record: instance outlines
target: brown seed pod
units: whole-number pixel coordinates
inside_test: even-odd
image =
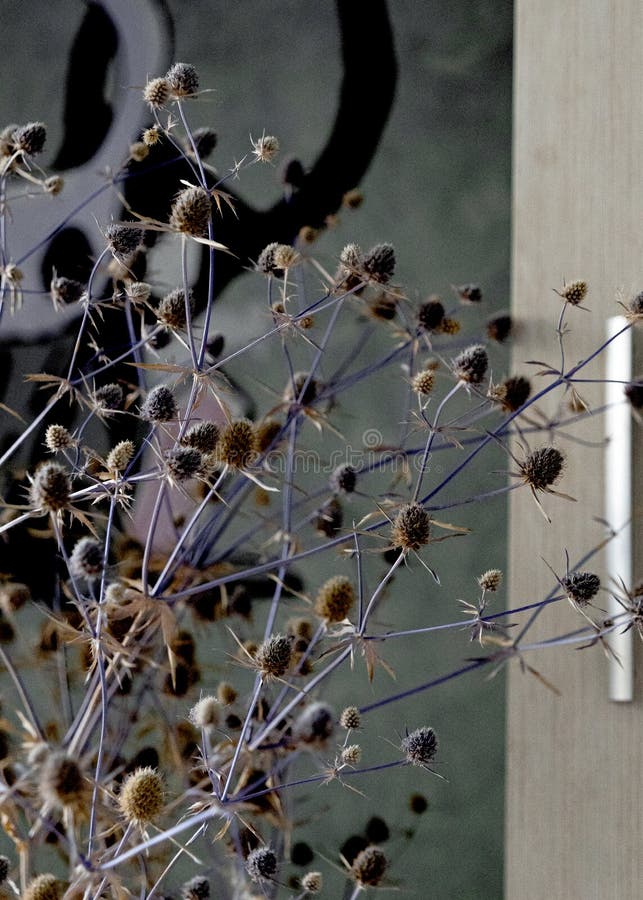
[[[404,551],[417,550],[430,541],[430,517],[419,503],[412,502],[402,507],[394,520],[392,528],[392,542],[395,547],[399,547]]]

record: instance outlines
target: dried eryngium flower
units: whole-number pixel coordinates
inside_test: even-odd
[[[182,482],[196,477],[202,472],[203,466],[203,457],[200,451],[192,447],[177,447],[168,451],[165,458],[166,468],[171,479],[175,482]]]
[[[94,400],[97,410],[101,412],[108,412],[117,410],[121,407],[123,400],[123,391],[120,385],[115,383],[111,383],[100,387],[94,392]]]
[[[382,880],[385,874],[388,864],[387,858],[381,850],[374,846],[369,846],[359,852],[353,861],[351,868],[351,873],[354,878],[360,885],[373,886],[377,886]]]
[[[245,419],[241,419],[232,423],[225,428],[221,436],[217,451],[219,457],[222,462],[234,468],[244,468],[250,465],[256,457],[256,437],[252,423]]]
[[[176,418],[178,411],[174,395],[168,387],[163,385],[158,385],[150,391],[141,408],[140,413],[142,418],[151,422],[166,422]]]
[[[159,109],[166,105],[171,96],[172,90],[167,78],[157,77],[148,82],[143,92],[144,99],[153,110]]]
[[[56,808],[70,807],[79,808],[86,799],[87,786],[83,772],[77,761],[63,752],[56,751],[50,754],[41,768],[39,774],[39,788],[42,798]]]
[[[316,894],[321,892],[323,885],[323,880],[322,873],[317,871],[311,871],[304,874],[301,879],[300,882],[301,887],[304,892],[310,894]]]
[[[255,141],[251,140],[253,154],[258,162],[272,162],[275,157],[278,153],[280,148],[279,142],[276,137],[269,135],[263,135]]]
[[[169,223],[171,228],[177,232],[199,238],[207,237],[212,208],[210,195],[207,190],[199,186],[189,186],[178,193],[172,205]]]
[[[191,426],[181,439],[181,443],[185,446],[194,448],[205,454],[214,452],[219,442],[220,434],[220,429],[214,422],[208,421],[203,421]]]
[[[404,551],[417,550],[422,546],[428,544],[430,539],[430,517],[420,504],[414,502],[406,505],[401,508],[394,520],[392,528],[392,542],[395,547],[399,547]]]
[[[320,745],[326,742],[333,734],[335,721],[335,712],[329,704],[322,702],[313,702],[303,710],[297,718],[293,726],[293,739],[297,742],[302,742],[309,745]]]
[[[181,886],[181,900],[208,900],[210,897],[210,884],[207,878],[200,876],[196,876]]]
[[[433,371],[428,369],[416,373],[412,380],[412,388],[414,392],[420,395],[429,395],[433,389],[435,382],[435,375]]]
[[[319,590],[315,602],[315,612],[329,624],[343,621],[347,616],[355,600],[355,591],[349,578],[340,575],[328,579]]]
[[[488,364],[488,358],[486,349],[481,345],[475,345],[466,349],[456,357],[453,363],[454,373],[459,380],[469,384],[477,385],[481,383],[487,370]]]
[[[278,678],[283,676],[290,667],[292,659],[292,641],[287,635],[278,634],[272,636],[262,643],[254,655],[254,662],[262,676],[266,678]]]
[[[358,764],[360,762],[362,755],[362,751],[361,746],[357,744],[349,745],[343,748],[341,752],[341,757],[342,763],[353,766]]]
[[[582,607],[588,605],[600,589],[600,580],[598,576],[589,572],[579,571],[575,571],[564,576],[561,581],[569,599],[578,606]]]
[[[343,728],[352,730],[360,728],[361,724],[361,715],[358,708],[354,706],[349,706],[343,710],[340,716],[340,724]]]
[[[199,79],[197,71],[193,65],[185,63],[178,62],[173,64],[166,74],[165,78],[173,95],[178,98],[185,98],[193,96],[198,92],[199,86]]]
[[[503,574],[501,570],[497,569],[488,570],[478,577],[478,583],[484,591],[492,592],[496,592],[499,588],[502,582]]]
[[[160,322],[168,327],[176,330],[180,330],[186,328],[187,317],[185,297],[185,293],[182,289],[177,288],[166,295],[159,304],[157,311],[157,317]],[[195,304],[192,291],[190,291],[188,302],[191,315],[195,308]]]
[[[576,280],[565,285],[558,293],[561,298],[571,305],[576,306],[581,304],[588,292],[588,285],[586,281],[582,280]]]
[[[507,314],[501,314],[490,319],[487,323],[486,328],[487,336],[492,340],[502,343],[509,338],[512,333],[513,327],[512,317]]]
[[[431,727],[423,726],[413,731],[404,738],[401,743],[401,748],[405,755],[408,762],[413,765],[426,767],[434,758],[438,747],[438,742],[435,732]]]
[[[374,281],[383,284],[388,283],[393,275],[395,270],[396,261],[394,247],[388,243],[383,243],[373,246],[364,257],[362,264],[363,270],[368,277]]]
[[[216,697],[208,695],[200,699],[192,708],[189,713],[189,719],[196,728],[209,728],[216,727],[219,722],[221,710],[221,704]]]
[[[254,882],[259,882],[272,879],[276,874],[278,867],[276,854],[269,848],[257,848],[248,855],[245,865],[247,873]]]
[[[30,501],[33,508],[39,511],[55,513],[65,509],[69,504],[71,489],[71,482],[68,474],[62,466],[54,462],[50,462],[42,465],[37,469],[32,479],[30,487]]]
[[[47,429],[45,435],[45,443],[49,451],[53,453],[74,447],[76,442],[72,435],[64,426],[57,424],[52,424]]]
[[[14,130],[12,136],[12,141],[15,148],[30,156],[36,155],[42,152],[46,141],[47,131],[45,124],[41,122],[31,122]]]
[[[108,227],[105,233],[105,238],[113,255],[119,262],[128,263],[140,247],[143,239],[143,231],[141,228],[115,224]]]
[[[133,457],[135,452],[135,447],[132,441],[128,440],[124,440],[115,445],[109,453],[106,462],[106,467],[109,472],[119,472],[125,470]]]
[[[120,810],[127,821],[140,825],[144,825],[154,820],[162,811],[164,803],[164,791],[162,777],[152,767],[142,767],[131,773],[124,782],[118,798]]]
[[[333,491],[337,493],[346,494],[354,492],[357,484],[357,472],[354,467],[347,465],[341,465],[333,471],[330,480],[330,486]]]
[[[59,900],[63,895],[62,885],[55,875],[47,873],[33,878],[28,884],[22,896],[22,900]]]
[[[98,540],[90,537],[82,537],[76,543],[71,554],[69,563],[70,571],[73,576],[90,580],[100,576],[103,570],[104,549]]]
[[[524,404],[531,394],[531,384],[528,379],[522,376],[511,376],[499,385],[495,385],[489,389],[488,397],[501,405],[503,410],[510,412],[515,412]]]
[[[565,455],[555,447],[542,447],[529,454],[520,467],[524,480],[535,490],[544,490],[556,482],[562,474],[565,462]]]

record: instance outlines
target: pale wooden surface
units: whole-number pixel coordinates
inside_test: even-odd
[[[643,289],[643,4],[638,0],[517,0],[515,53],[513,296],[515,314],[524,323],[514,351],[514,369],[526,372],[525,359],[558,360],[553,333],[560,303],[551,289],[581,276],[590,282],[589,313],[571,309],[568,363],[578,360],[601,342],[605,316],[619,313],[614,294],[621,287],[628,296]],[[509,675],[507,771],[506,900],[557,900],[561,898],[632,900],[643,897],[643,685],[639,676],[633,705],[608,702],[606,662],[599,648],[531,654],[529,661],[562,691],[559,698],[516,667]],[[570,448],[570,465],[560,488],[579,499],[575,504],[547,496],[544,502],[554,522],[548,527],[525,491],[512,494],[510,529],[511,605],[541,599],[554,586],[540,555],[564,574],[564,547],[577,560],[603,533],[593,517],[602,513],[603,471],[600,451],[559,443]],[[567,603],[548,609],[531,633],[549,637],[579,621]],[[602,419],[583,429],[583,436],[601,437]],[[600,402],[600,391],[591,386],[581,392],[592,403]],[[587,566],[605,578],[601,558]],[[643,575],[643,558],[639,551],[634,568]],[[640,471],[634,483],[641,489]]]

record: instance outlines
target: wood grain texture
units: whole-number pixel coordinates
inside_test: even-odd
[[[643,289],[643,102],[643,4],[638,0],[516,0],[512,303],[521,328],[514,350],[514,371],[526,372],[525,359],[558,360],[554,330],[560,302],[551,289],[581,276],[589,282],[588,312],[570,309],[567,362],[572,365],[600,344],[606,317],[621,311],[614,301],[619,288],[628,296]],[[558,698],[535,678],[514,668],[509,675],[508,695],[506,900],[566,898],[633,900],[643,895],[643,861],[639,843],[643,832],[643,686],[638,676],[634,704],[614,704],[607,700],[607,665],[599,647],[576,652],[572,649],[533,653],[528,661],[560,689]],[[601,516],[604,485],[601,451],[560,441],[561,448],[569,447],[569,464],[560,488],[578,499],[575,504],[545,495],[544,503],[554,522],[548,527],[526,491],[513,492],[510,510],[510,605],[541,599],[555,585],[540,556],[563,574],[565,547],[573,564],[605,533],[592,517]],[[565,603],[547,608],[530,634],[549,637],[578,625],[578,615]],[[602,438],[602,420],[598,417],[575,433],[594,440]],[[601,389],[585,384],[581,393],[592,405],[601,403]],[[587,566],[606,580],[601,555]],[[634,480],[640,518],[641,463]],[[635,460],[641,458],[641,428],[635,438]],[[635,571],[643,574],[643,556],[635,551]],[[587,377],[601,375],[600,363],[587,370]],[[642,532],[639,524],[634,531],[640,548]],[[619,472],[609,476],[617,490]]]

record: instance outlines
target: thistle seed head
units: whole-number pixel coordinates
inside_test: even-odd
[[[45,124],[41,122],[32,122],[16,128],[12,136],[13,142],[15,149],[19,150],[28,155],[33,156],[42,152],[46,141],[47,131]]]
[[[198,92],[199,86],[199,78],[195,67],[190,64],[177,62],[166,72],[165,79],[169,86],[174,97],[179,98],[185,98],[193,96]]]
[[[139,768],[127,776],[122,786],[118,799],[120,809],[126,821],[141,825],[149,823],[158,817],[163,808],[164,802],[164,791],[162,778],[154,769],[148,766]]]
[[[166,326],[175,330],[180,330],[185,329],[187,321],[185,297],[185,293],[182,289],[177,288],[166,295],[160,302],[157,311],[157,317],[160,322]],[[192,291],[189,291],[189,297],[188,301],[191,315],[194,313],[195,305],[194,297]]]
[[[522,376],[511,376],[499,385],[495,386],[490,390],[488,395],[491,399],[500,404],[503,410],[510,412],[514,412],[520,408],[527,400],[531,393],[531,382],[526,378]]]
[[[478,583],[483,590],[489,592],[496,592],[502,583],[503,575],[502,571],[498,569],[489,569],[478,577]]]
[[[214,422],[208,421],[204,421],[191,426],[182,438],[182,445],[193,448],[204,454],[211,453],[216,450],[220,436],[220,429]]]
[[[328,704],[321,702],[313,702],[304,709],[297,718],[293,727],[293,736],[295,740],[310,745],[322,745],[333,735],[335,719],[335,712]]]
[[[625,316],[629,322],[640,322],[643,318],[643,290],[631,299],[627,305]]]
[[[207,237],[209,224],[211,220],[211,201],[209,192],[201,187],[190,186],[184,189],[177,194],[171,208],[169,224],[174,231],[200,238]]]
[[[319,590],[315,602],[315,613],[329,624],[343,621],[347,616],[355,600],[355,593],[352,583],[347,577],[339,575],[328,579]]]
[[[588,292],[588,285],[586,281],[582,280],[575,280],[564,286],[559,293],[560,293],[561,298],[571,305],[576,306],[582,303]]]
[[[195,727],[204,729],[216,727],[219,722],[221,708],[221,704],[216,697],[208,695],[200,699],[191,709],[188,717],[190,721]]]
[[[30,502],[33,508],[45,512],[59,512],[68,506],[71,489],[70,479],[66,471],[59,463],[49,462],[40,466],[34,474],[30,487]]]
[[[561,581],[569,599],[581,607],[588,605],[598,592],[600,588],[600,580],[598,576],[590,572],[576,571],[563,577]]]
[[[253,882],[260,882],[271,879],[276,875],[278,867],[276,854],[269,848],[258,848],[250,852],[246,860],[246,870]]]
[[[135,447],[132,441],[128,440],[124,440],[115,445],[109,453],[107,457],[106,464],[108,471],[113,472],[117,472],[124,471],[133,457],[135,452]]]
[[[29,882],[22,896],[22,900],[59,900],[63,895],[62,886],[55,875],[47,873],[36,877]]]
[[[502,314],[489,319],[486,326],[487,337],[492,340],[502,343],[510,337],[513,327],[513,322],[511,316],[506,314]]]
[[[94,401],[97,408],[101,411],[114,411],[120,409],[123,401],[123,391],[120,385],[113,383],[99,387],[94,393]]]
[[[287,244],[277,244],[274,250],[273,263],[277,270],[287,270],[298,264],[301,260],[299,253],[291,246]]]
[[[143,231],[141,228],[115,224],[108,227],[105,233],[105,238],[114,257],[120,262],[127,264],[140,247],[143,240]]]
[[[64,187],[64,179],[58,175],[54,175],[46,178],[43,183],[43,187],[46,193],[53,197],[61,193]]]
[[[424,303],[420,307],[417,314],[418,325],[422,330],[431,332],[439,330],[446,314],[442,301],[436,296],[432,296]]]
[[[311,871],[304,874],[301,879],[300,884],[302,889],[305,893],[312,894],[320,893],[323,887],[323,880],[322,873],[317,871]]]
[[[166,385],[158,385],[150,391],[141,408],[140,413],[142,418],[151,422],[166,422],[176,418],[178,411],[173,392]]]
[[[535,490],[543,490],[556,482],[562,474],[565,462],[564,453],[553,447],[542,447],[530,453],[521,465],[521,469],[524,480]]]
[[[272,242],[265,247],[261,252],[257,260],[256,267],[257,271],[263,272],[265,274],[279,274],[278,268],[275,264],[275,254],[276,248],[280,246],[277,242]]]
[[[484,378],[488,365],[488,359],[487,352],[484,346],[480,345],[473,345],[465,350],[457,356],[453,363],[454,373],[458,379],[466,383],[476,385],[481,383]]]
[[[363,260],[363,270],[369,278],[379,283],[385,284],[389,282],[394,273],[396,262],[394,247],[388,243],[382,243],[371,248],[365,256]]]
[[[347,730],[353,730],[361,728],[361,715],[358,708],[354,706],[348,706],[342,712],[340,718],[340,725]]]
[[[181,900],[207,900],[210,896],[210,884],[207,878],[200,876],[195,876],[183,885],[181,889]]]
[[[401,748],[405,755],[408,763],[417,766],[427,766],[435,757],[438,747],[438,743],[436,735],[433,729],[427,726],[422,726],[409,734],[401,741]]]
[[[422,546],[428,544],[430,539],[430,518],[428,514],[419,503],[409,503],[400,509],[393,523],[392,530],[392,542],[395,547],[399,547],[404,551],[417,550]]]
[[[103,565],[104,549],[100,542],[94,538],[90,537],[82,537],[76,543],[70,557],[70,571],[73,576],[81,578],[92,579],[99,577],[103,570]]]
[[[153,111],[165,107],[171,96],[172,90],[171,86],[166,78],[158,77],[148,82],[143,92],[144,99]]]
[[[53,453],[75,446],[76,442],[72,435],[64,426],[57,424],[52,424],[47,429],[45,435],[45,444],[48,450]]]
[[[228,425],[224,430],[221,436],[217,452],[221,461],[234,468],[245,468],[252,464],[256,457],[257,450],[256,435],[251,422],[245,419],[240,419]]]
[[[387,858],[381,850],[374,846],[369,846],[359,852],[353,861],[351,868],[351,872],[355,880],[361,885],[376,886],[381,882],[385,874],[388,864]]]
[[[357,472],[351,465],[341,465],[333,471],[330,480],[330,485],[332,490],[337,493],[346,494],[354,492],[357,484]]]
[[[280,678],[285,674],[291,665],[292,657],[292,641],[288,636],[281,634],[272,636],[263,642],[254,655],[255,663],[263,678]]]

